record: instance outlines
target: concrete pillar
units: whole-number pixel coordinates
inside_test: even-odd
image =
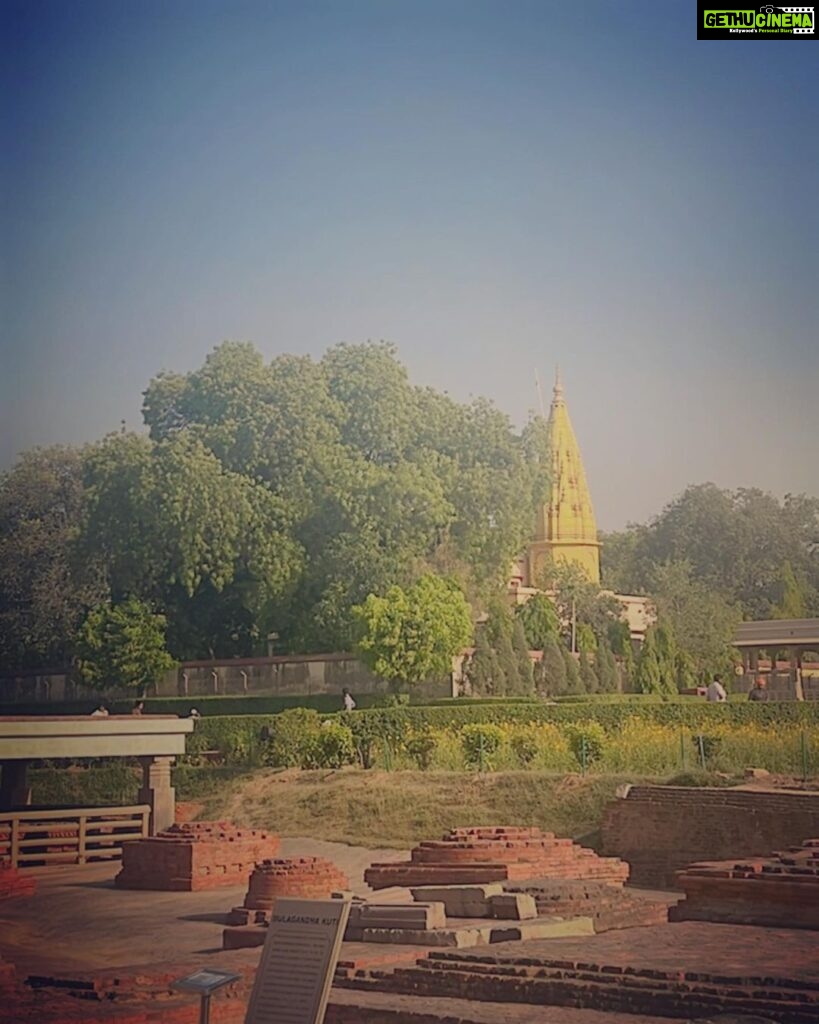
[[[31,805],[31,789],[27,782],[27,774],[28,760],[15,760],[2,761],[2,771],[0,777],[0,810],[11,810]]]
[[[794,686],[795,699],[799,701],[804,700],[804,694],[802,674],[802,667],[801,650],[794,648],[790,651],[791,657],[791,669]]]
[[[150,805],[149,834],[154,835],[170,827],[175,822],[175,790],[171,786],[171,766],[174,760],[173,756],[149,756],[138,758],[143,770],[143,785],[138,792],[138,802]]]

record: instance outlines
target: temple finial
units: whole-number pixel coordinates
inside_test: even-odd
[[[556,365],[555,380],[553,392],[555,398],[562,398],[563,394],[563,389],[559,365]]]

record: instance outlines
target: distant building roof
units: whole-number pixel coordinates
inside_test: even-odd
[[[737,627],[732,645],[739,648],[748,647],[819,647],[819,618],[812,619],[768,620],[742,623]]]

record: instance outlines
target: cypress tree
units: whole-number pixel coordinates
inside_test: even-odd
[[[533,694],[534,684],[533,669],[524,628],[520,619],[516,619],[513,628],[513,647],[517,661],[519,690],[520,695],[527,696]]]
[[[499,696],[518,694],[522,691],[518,663],[513,646],[513,622],[509,606],[497,599],[491,605],[485,626],[488,642],[497,655],[498,673],[495,683],[494,693]]]
[[[634,677],[634,685],[637,693],[663,693],[663,683],[661,665],[656,636],[657,626],[650,626],[646,631],[645,638],[638,657]]]
[[[579,672],[582,692],[592,694],[598,692],[598,679],[594,669],[589,660],[587,652],[581,648],[579,656]]]
[[[477,696],[487,695],[493,691],[493,653],[489,644],[484,628],[478,627],[477,632],[474,652],[467,666],[466,674],[471,686],[472,693]]]
[[[564,660],[557,642],[552,640],[544,649],[541,665],[541,673],[545,690],[548,696],[557,696],[566,692],[566,669]]]
[[[565,690],[566,694],[578,694],[582,692],[582,686],[579,673],[578,664],[576,660],[565,645],[560,645],[560,651],[564,664]]]
[[[607,638],[603,637],[599,642],[597,652],[596,665],[598,673],[600,692],[608,693],[617,692],[617,667],[612,650]]]

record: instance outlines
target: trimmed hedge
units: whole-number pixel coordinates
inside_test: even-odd
[[[447,706],[427,706],[373,709],[338,713],[332,717],[350,727],[363,767],[372,765],[374,747],[380,742],[397,743],[409,734],[432,729],[458,729],[469,724],[494,724],[534,722],[566,723],[595,722],[610,732],[619,731],[627,721],[636,719],[662,725],[683,726],[695,730],[705,730],[719,722],[737,726],[755,724],[761,726],[819,724],[819,702],[784,702],[720,704],[702,702],[613,704],[592,702],[556,705],[533,703],[462,704],[454,701]],[[268,742],[276,727],[276,715],[246,715],[203,718],[198,722],[187,746],[189,755],[200,756],[207,751],[219,751],[226,764],[260,764]]]

